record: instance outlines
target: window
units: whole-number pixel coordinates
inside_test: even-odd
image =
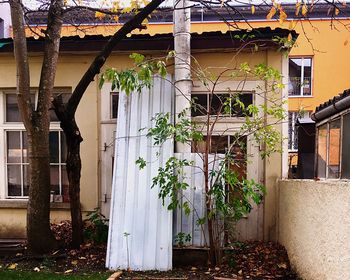
[[[220,154],[224,154],[228,153],[228,149],[230,148],[230,154],[234,160],[231,165],[230,168],[238,173],[240,176],[245,177],[246,173],[246,163],[247,151],[246,147],[247,143],[247,137],[243,136],[236,142],[234,136],[226,135],[219,136],[214,134],[210,139],[211,141],[209,149],[209,153],[215,154],[216,153]],[[207,140],[207,137],[204,137],[203,141],[193,143],[191,148],[193,153],[204,153]]]
[[[305,58],[289,58],[289,83],[288,88],[289,96],[312,96],[311,88],[312,90],[312,58]]]
[[[301,112],[301,111],[294,112],[290,111],[289,113],[288,111],[288,148],[290,152],[294,152],[298,150],[298,128],[296,124],[299,117],[300,118],[304,118],[309,117],[309,112],[305,111]]]
[[[243,117],[244,113],[242,109],[236,102],[237,96],[241,102],[247,107],[248,105],[253,104],[253,93],[219,93],[213,94],[202,92],[204,93],[192,93],[191,96],[193,103],[191,113],[192,117],[207,115],[207,112],[210,111],[210,115],[216,115],[220,114],[224,116],[231,117]]]
[[[110,96],[111,112],[111,119],[116,119],[118,116],[118,107],[119,97],[119,93],[117,92],[111,92]]]
[[[17,103],[17,99],[16,94],[12,91],[3,92],[4,115],[3,120],[0,124],[0,135],[3,135],[4,149],[0,149],[4,151],[4,173],[2,185],[6,186],[4,194],[6,198],[26,198],[28,195],[29,184],[28,171],[29,166],[28,159],[27,134],[21,121],[21,117]],[[50,159],[50,168],[51,190],[54,195],[56,201],[68,201],[69,197],[68,192],[68,180],[66,172],[66,146],[64,133],[60,129],[59,124],[54,112],[52,110],[51,115],[51,119],[49,139]],[[57,90],[57,93],[63,94],[63,102],[67,101],[68,94],[67,89]],[[31,96],[33,104],[35,104],[36,95],[34,90]]]
[[[343,178],[350,179],[349,148],[345,143],[348,143],[350,132],[350,114],[346,112],[335,118],[329,119],[317,126],[317,160],[316,167],[317,177],[321,178],[336,179]]]

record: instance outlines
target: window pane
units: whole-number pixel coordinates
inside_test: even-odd
[[[7,168],[8,191],[8,196],[22,196],[21,185],[21,166],[19,165],[8,165]]]
[[[22,149],[23,159],[23,163],[28,163],[28,144],[27,133],[26,131],[22,131]]]
[[[27,196],[28,196],[29,184],[29,166],[27,165],[23,165],[23,184],[24,184],[23,188],[24,194],[22,195]]]
[[[246,143],[247,145],[247,137],[242,137],[236,141],[235,138],[231,136],[230,139],[230,146],[232,145],[231,149],[229,152],[232,160],[230,165],[230,169],[234,171],[238,174],[240,178],[246,178],[247,150]]]
[[[312,84],[311,74],[312,68],[311,70],[312,65],[312,61],[311,58],[304,58],[303,64],[304,66],[304,73],[303,90],[303,95],[311,95],[311,82]]]
[[[236,101],[236,97],[238,97],[239,101],[243,103],[246,109],[249,105],[253,104],[253,95],[251,94],[245,93],[247,94],[240,94],[237,96],[233,95],[232,98],[232,110],[231,115],[237,117],[241,117],[245,115],[243,111]]]
[[[297,119],[299,116],[299,112],[288,112],[288,149],[291,150],[297,150],[298,148],[298,130],[296,124]]]
[[[60,146],[61,144],[61,163],[65,163],[66,161],[67,151],[66,140],[65,135],[63,131],[60,132],[61,141]]]
[[[10,163],[21,163],[21,155],[20,136],[20,131],[8,131],[6,132],[7,136],[7,162]]]
[[[119,94],[117,93],[111,93],[111,101],[112,107],[111,118],[114,119],[118,117],[118,106]]]
[[[210,112],[211,115],[223,114],[227,114],[226,113],[224,110],[224,104],[230,97],[230,95],[228,94],[210,94],[209,96]]]
[[[6,122],[20,122],[22,121],[21,118],[17,102],[17,98],[16,94],[6,94]],[[33,105],[35,102],[35,95],[33,94],[31,94],[31,99]]]
[[[226,153],[229,146],[228,139],[229,141],[229,136],[212,136],[211,139],[210,153],[217,153],[224,154]]]
[[[16,94],[6,94],[6,121],[9,122],[21,122],[20,114],[19,111],[17,103],[17,99]]]
[[[340,168],[340,126],[341,128],[340,122],[341,124],[340,119],[336,119],[338,120],[333,121],[330,123],[329,148],[329,152],[328,173],[328,178],[339,178],[340,172],[339,174]]]
[[[212,136],[210,145],[211,144],[209,148],[209,153],[219,153],[223,154],[227,151],[228,145],[228,137],[230,136]],[[203,140],[203,141],[194,142],[192,145],[192,152],[203,153],[205,153],[207,139],[206,135]]]
[[[350,139],[350,114],[346,114],[343,118],[343,128],[342,135],[343,133],[342,142],[342,178],[350,179],[350,151],[349,147]]]
[[[59,163],[59,140],[58,131],[51,131],[49,134],[49,141],[50,159],[50,163]]]
[[[62,190],[63,202],[69,202],[69,184],[67,175],[66,166],[62,166],[61,168],[62,176]]]
[[[317,176],[320,178],[325,178],[326,176],[326,171],[327,151],[327,124],[324,124],[318,128],[317,151],[318,149],[317,162]]]
[[[59,181],[59,167],[57,166],[50,166],[50,175],[51,191],[54,191],[54,194],[58,195],[60,194]]]
[[[207,114],[207,108],[208,104],[207,100],[208,96],[207,94],[192,94],[191,97],[192,99],[191,114],[193,117],[196,116],[202,116]]]
[[[291,58],[293,59],[289,59],[289,80],[288,91],[290,96],[300,95],[301,93],[301,75],[302,63],[302,59],[298,58]]]
[[[68,101],[71,94],[69,93],[64,93],[60,92],[56,93],[54,91],[54,96],[58,95],[56,94],[61,94],[62,98],[63,105],[64,103],[65,105]],[[53,122],[58,122],[58,119],[56,115],[55,110],[51,109],[49,112],[50,116],[50,121]]]

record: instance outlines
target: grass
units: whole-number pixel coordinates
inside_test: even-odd
[[[104,280],[108,278],[112,274],[111,272],[95,273],[87,274],[89,273],[83,274],[59,274],[44,272],[33,272],[13,270],[0,270],[0,279],[3,280],[42,280],[46,279],[61,280],[80,280],[84,279],[95,280]]]

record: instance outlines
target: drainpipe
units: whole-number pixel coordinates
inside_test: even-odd
[[[191,58],[191,49],[190,42],[191,38],[190,29],[191,24],[190,15],[190,2],[187,0],[174,0],[174,36],[175,66],[175,78],[174,82],[175,88],[175,122],[179,121],[177,115],[185,109],[188,109],[190,105],[192,87],[191,70],[190,66]],[[191,148],[188,144],[176,143],[176,152],[188,153],[191,152]],[[187,113],[190,118],[190,110],[189,109]]]

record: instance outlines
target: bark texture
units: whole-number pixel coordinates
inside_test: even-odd
[[[30,81],[28,57],[25,32],[24,12],[21,0],[9,0],[10,5],[14,39],[14,49],[17,71],[17,95],[19,108],[23,122],[28,134],[29,179],[29,195],[27,215],[27,237],[29,249],[34,253],[47,253],[55,247],[56,242],[50,228],[50,166],[49,143],[49,111],[54,83],[59,50],[61,28],[62,26],[62,14],[63,0],[52,0],[49,7],[47,28],[45,32],[45,38],[43,59],[36,107],[31,103],[30,96]]]

